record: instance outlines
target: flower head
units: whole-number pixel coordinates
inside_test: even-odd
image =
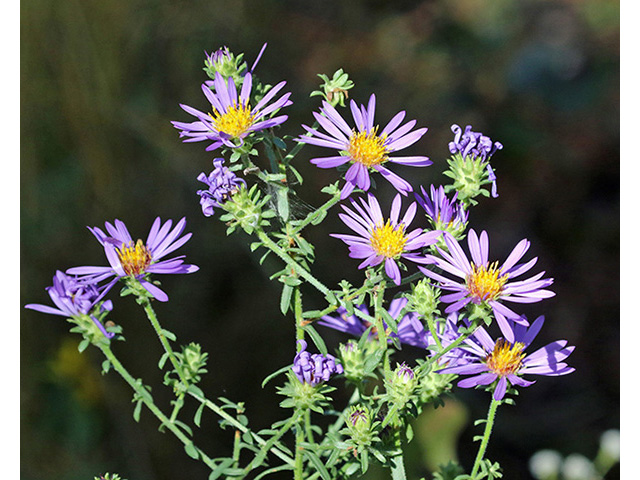
[[[456,191],[450,200],[445,193],[444,187],[440,185],[437,189],[431,184],[429,195],[422,186],[421,188],[422,195],[415,194],[416,202],[423,208],[430,219],[433,227],[436,230],[448,231],[457,238],[461,238],[467,225],[469,215],[462,205],[456,201],[458,194]]]
[[[205,150],[209,151],[214,150],[224,145],[230,148],[236,148],[242,146],[246,137],[252,133],[282,124],[288,117],[284,115],[272,117],[274,113],[292,103],[289,99],[290,93],[286,93],[274,102],[270,103],[276,95],[285,85],[284,81],[271,88],[257,103],[253,108],[250,104],[252,85],[252,76],[251,72],[244,74],[241,90],[239,94],[234,80],[231,76],[226,80],[219,72],[215,72],[214,80],[205,82],[202,86],[202,90],[213,110],[208,114],[186,105],[180,105],[186,112],[196,117],[197,121],[190,123],[172,121],[175,128],[180,129],[180,137],[186,137],[185,142],[213,141]]]
[[[517,323],[526,324],[526,320],[518,314],[504,305],[504,302],[525,303],[533,303],[556,295],[545,288],[554,283],[552,278],[543,279],[544,271],[525,280],[512,281],[531,269],[537,261],[537,257],[524,264],[517,264],[530,247],[529,241],[525,239],[519,242],[501,266],[498,262],[488,263],[489,242],[487,233],[483,231],[479,238],[473,229],[469,231],[468,244],[472,260],[468,259],[456,239],[445,231],[444,238],[448,251],[437,247],[440,256],[427,255],[437,267],[463,280],[454,280],[423,267],[418,267],[425,275],[439,282],[441,289],[454,292],[441,297],[441,301],[451,304],[444,310],[447,314],[459,311],[468,304],[487,305],[491,308],[506,339],[513,343],[513,334],[507,318]]]
[[[168,296],[161,289],[147,280],[147,274],[175,274],[192,273],[198,270],[197,266],[184,263],[184,256],[161,260],[165,256],[182,246],[191,238],[191,232],[180,237],[186,225],[185,218],[181,219],[172,230],[172,221],[168,220],[163,225],[159,216],[153,223],[145,243],[140,239],[134,241],[124,223],[116,219],[113,225],[105,221],[106,233],[98,227],[88,228],[103,246],[110,266],[87,266],[68,269],[67,273],[79,275],[88,275],[98,282],[113,276],[117,278],[135,278],[154,297],[160,301],[168,301]]]
[[[382,130],[374,122],[376,98],[372,94],[367,105],[358,106],[352,99],[350,103],[351,111],[355,124],[355,128],[351,128],[334,107],[328,102],[324,101],[319,113],[314,112],[315,119],[327,133],[302,125],[309,134],[297,138],[299,142],[330,148],[338,151],[339,155],[327,157],[314,158],[310,161],[321,168],[333,168],[348,163],[352,163],[345,175],[346,183],[341,192],[341,199],[347,198],[356,187],[365,191],[369,190],[371,182],[369,175],[370,170],[377,171],[391,183],[401,194],[405,195],[412,190],[412,186],[385,166],[387,162],[413,166],[427,166],[433,164],[427,157],[419,156],[396,157],[394,153],[415,144],[426,132],[427,128],[412,130],[416,123],[414,119],[400,126],[405,116],[404,110],[396,114]]]
[[[473,375],[458,382],[458,387],[467,388],[484,385],[490,385],[497,380],[493,396],[496,401],[503,400],[508,384],[524,387],[530,386],[534,381],[525,380],[520,376],[528,374],[555,376],[568,374],[576,370],[563,362],[573,351],[575,347],[567,345],[567,340],[559,340],[551,343],[530,354],[524,352],[533,341],[539,332],[544,322],[544,317],[540,316],[528,327],[516,323],[513,328],[514,337],[511,341],[499,337],[495,342],[483,327],[479,327],[472,336],[465,340],[459,349],[466,352],[468,362],[439,370],[439,373]]]
[[[236,176],[233,172],[223,165],[225,159],[217,158],[213,160],[214,169],[208,176],[203,172],[196,178],[201,182],[205,183],[209,187],[205,190],[200,190],[196,193],[201,197],[200,201],[204,216],[212,216],[214,213],[214,208],[220,207],[229,197],[239,190],[241,185],[247,185],[244,180]]]
[[[299,340],[301,347],[300,351],[296,355],[293,363],[292,370],[300,382],[315,386],[323,382],[328,381],[333,374],[340,374],[344,371],[342,365],[336,362],[336,358],[329,354],[323,355],[318,353],[312,354],[306,351],[307,343],[303,340]]]
[[[390,333],[390,337],[397,337],[401,344],[406,344],[421,348],[427,348],[429,344],[428,334],[419,319],[417,313],[413,312],[408,312],[399,318],[401,312],[407,304],[407,298],[396,298],[391,301],[389,305],[388,312],[391,317],[397,321],[397,333]],[[337,310],[338,316],[325,315],[317,322],[321,325],[341,331],[359,337],[372,325],[368,322],[360,319],[355,315],[349,315],[344,307],[340,306]],[[355,307],[367,314],[369,313],[365,304]],[[374,326],[371,331],[371,335],[377,335],[377,331]],[[386,322],[382,323],[387,328]]]
[[[360,198],[360,205],[351,199],[352,209],[342,206],[345,213],[338,214],[341,220],[359,235],[330,234],[344,241],[349,247],[349,257],[365,260],[357,267],[360,269],[385,263],[385,271],[395,284],[400,285],[401,275],[397,262],[402,258],[415,262],[426,263],[431,262],[419,253],[421,249],[436,242],[441,233],[437,231],[425,232],[419,227],[409,232],[407,230],[415,215],[417,206],[414,201],[400,220],[401,197],[397,194],[393,201],[389,217],[385,218],[382,213],[378,202],[373,195],[368,194],[368,202]]]
[[[27,304],[26,308],[50,314],[73,318],[90,316],[93,322],[107,338],[112,338],[114,334],[108,333],[100,321],[92,314],[95,306],[99,303],[114,283],[100,287],[89,277],[84,278],[67,275],[58,270],[53,278],[53,285],[46,289],[55,307],[39,304]],[[112,302],[108,299],[99,305],[99,311],[112,311]]]

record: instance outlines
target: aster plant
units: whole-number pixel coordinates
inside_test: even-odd
[[[170,299],[155,277],[159,274],[190,274],[199,271],[181,255],[172,255],[189,241],[185,217],[175,223],[156,218],[145,240],[133,237],[122,220],[89,229],[104,249],[107,266],[78,266],[57,272],[47,292],[53,306],[31,302],[27,309],[67,318],[81,336],[80,352],[92,344],[104,354],[102,373],[117,372],[133,391],[133,417],[138,422],[143,411],[153,414],[165,432],[170,432],[194,462],[200,462],[208,478],[261,478],[278,473],[301,479],[343,480],[366,474],[372,462],[388,470],[393,480],[406,480],[404,453],[413,436],[412,423],[426,408],[441,406],[459,388],[476,387],[490,406],[474,465],[461,465],[453,461],[432,474],[434,479],[481,480],[503,476],[499,464],[484,458],[499,404],[511,404],[521,388],[532,386],[531,375],[562,376],[574,371],[566,362],[573,349],[564,339],[528,352],[545,321],[541,315],[530,326],[517,305],[538,303],[554,295],[544,272],[520,279],[534,267],[537,258],[522,261],[531,244],[522,239],[502,263],[489,259],[489,234],[470,229],[476,197],[497,198],[496,174],[489,162],[503,145],[478,132],[453,125],[447,185],[424,187],[431,169],[416,169],[416,186],[389,169],[391,164],[425,167],[433,162],[425,155],[398,156],[399,151],[416,146],[428,129],[416,128],[417,120],[405,121],[405,111],[398,112],[382,127],[375,122],[376,96],[370,93],[366,106],[347,99],[356,86],[343,69],[320,77],[324,83],[311,95],[323,97],[312,126],[284,125],[288,118],[280,111],[292,103],[282,81],[274,86],[260,82],[255,70],[266,43],[251,68],[226,46],[205,55],[206,79],[200,87],[211,108],[205,112],[183,104],[181,108],[196,119],[192,123],[172,122],[184,142],[207,142],[206,151],[217,151],[212,170],[194,178],[193,197],[198,199],[204,216],[224,222],[227,236],[242,231],[249,249],[281,289],[279,305],[285,320],[260,312],[277,329],[288,323],[295,335],[273,348],[289,349],[291,360],[264,377],[263,388],[276,388],[284,416],[267,428],[256,429],[243,402],[207,395],[199,384],[219,352],[193,341],[179,345],[177,336],[162,326],[154,306]],[[118,318],[113,292],[120,282],[120,297],[133,297],[142,308],[164,351],[156,361],[172,399],[168,411],[151,394],[151,386],[132,376],[110,347],[114,340],[123,340],[129,319]],[[304,151],[317,147],[334,150],[329,157],[307,156],[307,160],[321,168],[337,168],[343,177],[322,189],[327,201],[316,207],[299,208],[305,197],[303,178],[295,165]],[[204,415],[215,417],[223,431],[230,429],[231,455],[213,457],[196,445],[192,426],[200,427]],[[324,234],[344,243],[330,254],[315,249],[308,232],[330,218],[341,221],[346,230]],[[340,266],[346,277],[336,284],[327,284],[313,272],[320,261]],[[390,182],[392,197],[375,183],[376,173]],[[278,129],[293,128],[291,135],[277,136]],[[183,282],[204,281],[191,274]],[[353,123],[349,123],[341,109],[348,109]],[[469,255],[459,243],[466,238]]]

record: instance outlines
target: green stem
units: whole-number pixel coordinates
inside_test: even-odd
[[[264,245],[271,250],[296,272],[301,277],[326,296],[331,293],[330,289],[324,285],[294,260],[280,247],[276,243],[272,241],[264,231],[260,229],[261,230],[257,230],[257,235]]]
[[[257,452],[252,461],[244,470],[246,476],[252,469],[257,467],[262,461],[267,451],[274,451],[274,447],[281,437],[292,428],[294,424],[298,421],[299,415],[293,415],[285,425],[283,425],[277,433],[262,445],[261,450]],[[287,463],[290,465],[294,465],[294,460],[289,457]]]
[[[225,420],[234,427],[244,433],[249,433],[260,446],[265,446],[268,442],[245,426],[232,416],[227,413],[220,407],[210,400],[200,395],[192,390],[188,390],[187,393],[202,403],[204,403],[206,407]],[[269,448],[272,453],[293,467],[294,461],[290,456],[278,449],[278,445],[274,443],[274,446]]]
[[[495,400],[492,396],[492,400],[489,409],[488,415],[486,421],[484,433],[481,442],[474,464],[471,475],[473,479],[477,474],[483,459],[484,455],[492,430],[494,422],[496,411],[498,406],[500,405],[501,401]]]
[[[321,206],[312,212],[307,215],[302,221],[296,225],[293,231],[293,235],[294,234],[298,233],[311,223],[317,218],[324,212],[328,210],[340,201],[340,193],[338,192],[330,199]]]
[[[152,399],[149,400],[148,392],[143,391],[144,387],[135,380],[128,372],[113,353],[109,346],[105,344],[97,344],[114,369],[130,386],[138,395],[141,400],[154,415],[160,420],[161,424],[167,427],[185,446],[192,444],[194,443],[156,406]],[[198,453],[199,458],[212,470],[216,468],[216,463],[199,449],[195,447]]]
[[[154,329],[178,376],[186,389],[188,386],[188,382],[176,357],[160,325],[155,312],[148,298],[146,297],[140,297],[142,301],[143,306],[148,318]]]
[[[311,411],[307,409],[305,412],[304,416],[305,426],[305,430],[307,442],[314,444],[313,432],[311,422]]]
[[[403,455],[401,451],[399,454],[391,458],[391,472],[393,480],[406,480],[406,474],[404,466]]]
[[[382,306],[384,299],[384,294],[386,286],[386,281],[382,280],[373,290],[373,297],[375,321],[380,347],[384,352],[383,356],[385,377],[389,377],[390,371],[389,358],[387,354],[388,344],[388,339],[385,326],[384,326],[382,312]]]
[[[303,463],[303,449],[301,445],[305,441],[304,434],[304,430],[300,421],[296,426],[295,464],[294,469],[294,480],[304,480]]]
[[[296,342],[300,340],[304,340],[305,332],[303,327],[304,323],[302,303],[302,295],[299,287],[294,288],[294,313],[296,333]],[[297,345],[298,352],[300,347],[298,343]]]
[[[443,349],[443,347],[435,325],[434,324],[434,320],[432,315],[429,315],[426,319],[428,327],[433,339],[435,340],[438,350],[440,353]]]

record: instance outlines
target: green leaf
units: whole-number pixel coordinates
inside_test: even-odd
[[[283,315],[286,315],[290,307],[291,302],[291,298],[293,291],[293,287],[287,284],[284,284],[281,296],[280,303],[280,309]]]
[[[169,356],[168,352],[165,352],[161,357],[158,363],[158,367],[161,371],[162,370],[166,361],[169,357]]]
[[[317,471],[321,476],[325,480],[332,480],[332,478],[327,470],[325,466],[317,455],[313,451],[309,450],[305,450],[304,453]]]
[[[234,463],[234,458],[224,458],[218,466],[213,470],[209,476],[209,480],[215,480],[219,478],[224,474],[228,467]]]
[[[136,405],[133,412],[133,417],[136,422],[139,423],[141,411],[142,403],[143,403],[142,400],[139,400],[136,404]]]
[[[84,339],[79,343],[78,347],[78,351],[81,353],[89,346],[90,342],[88,339]]]
[[[200,427],[201,420],[202,414],[206,403],[202,402],[196,411],[195,415],[194,416],[194,424],[198,427]]]
[[[261,385],[262,388],[271,380],[277,376],[283,373],[284,373],[291,368],[291,365],[286,365],[273,373],[267,376],[263,381]]]
[[[165,329],[162,329],[161,331],[164,335],[166,337],[170,340],[172,341],[176,341],[176,335],[169,331]]]
[[[311,339],[314,343],[318,349],[323,355],[327,355],[328,351],[323,339],[319,334],[313,327],[313,326],[309,324],[303,327],[303,328],[309,335]]]
[[[194,459],[198,459],[200,455],[197,449],[194,445],[194,444],[190,442],[190,443],[186,444],[184,448],[187,455]]]

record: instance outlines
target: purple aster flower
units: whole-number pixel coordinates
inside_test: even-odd
[[[401,258],[421,263],[431,263],[421,253],[421,248],[435,243],[442,232],[437,231],[425,232],[420,228],[416,228],[407,234],[407,229],[415,215],[417,207],[415,201],[408,207],[402,219],[399,219],[402,199],[399,194],[395,196],[388,220],[383,217],[378,200],[372,195],[368,193],[368,202],[361,198],[359,204],[351,200],[353,210],[343,205],[343,209],[346,213],[338,214],[341,220],[359,235],[334,234],[330,235],[344,241],[349,247],[349,257],[365,260],[357,267],[360,269],[385,263],[385,272],[398,286],[401,280],[401,276],[397,261]]]
[[[307,343],[303,340],[299,340],[302,349],[297,353],[294,359],[292,370],[300,382],[315,386],[323,382],[328,381],[333,374],[342,374],[344,370],[341,364],[337,363],[335,357],[329,354],[323,355],[318,353],[312,354],[306,351]]]
[[[112,276],[119,278],[131,277],[137,279],[148,292],[159,301],[167,301],[168,297],[166,293],[146,279],[147,274],[179,274],[192,273],[198,270],[197,266],[184,263],[184,255],[160,261],[165,256],[179,248],[189,240],[191,232],[180,237],[186,225],[186,219],[182,218],[172,230],[172,221],[168,220],[163,225],[159,216],[153,223],[145,243],[140,239],[134,242],[124,223],[116,219],[113,226],[110,222],[105,222],[106,234],[98,227],[88,228],[103,246],[110,266],[85,266],[68,269],[67,273],[92,276],[95,281],[101,281]]]
[[[202,86],[202,91],[212,107],[212,113],[205,113],[189,106],[181,104],[182,108],[188,113],[196,117],[197,121],[190,123],[172,121],[173,126],[180,130],[180,137],[187,137],[186,142],[213,141],[205,150],[209,151],[214,150],[224,145],[231,148],[239,147],[243,145],[245,137],[254,132],[274,127],[283,123],[288,117],[284,115],[269,117],[274,113],[292,103],[289,99],[290,93],[286,93],[274,102],[270,103],[276,95],[285,85],[284,81],[271,88],[253,108],[249,103],[252,89],[252,76],[250,72],[245,74],[239,95],[235,82],[231,77],[227,80],[217,71],[214,80],[205,82]]]
[[[441,297],[441,301],[451,304],[444,310],[447,314],[458,311],[471,302],[475,304],[486,304],[491,307],[501,329],[507,340],[513,341],[513,335],[507,319],[526,325],[526,320],[506,306],[502,302],[533,303],[556,295],[545,288],[554,283],[552,278],[543,279],[544,271],[525,280],[512,281],[531,269],[537,261],[536,257],[524,264],[517,264],[529,248],[530,242],[524,239],[519,242],[501,266],[497,262],[489,263],[488,257],[489,245],[488,235],[484,230],[479,238],[474,230],[469,230],[468,244],[471,255],[471,262],[466,256],[456,239],[445,231],[443,235],[448,252],[437,246],[440,257],[427,255],[435,265],[446,272],[462,279],[461,281],[451,279],[422,267],[418,267],[425,275],[439,282],[441,288],[455,292]]]
[[[426,133],[427,127],[411,131],[417,121],[412,120],[400,126],[406,114],[403,110],[395,115],[380,132],[379,126],[374,123],[376,97],[372,93],[367,107],[363,105],[359,107],[352,99],[350,106],[356,128],[352,129],[333,106],[324,100],[320,113],[313,112],[314,117],[327,133],[323,133],[307,126],[303,126],[311,135],[300,136],[297,141],[337,150],[339,155],[312,159],[311,162],[322,168],[333,168],[350,162],[352,164],[347,171],[345,177],[346,183],[341,192],[341,199],[348,197],[356,186],[366,192],[370,186],[369,168],[377,171],[393,185],[401,194],[405,195],[412,190],[412,186],[405,180],[389,170],[383,165],[387,162],[413,166],[427,166],[433,163],[425,156],[390,156],[395,152],[411,146]]]
[[[414,346],[420,348],[427,348],[430,342],[428,335],[416,312],[407,312],[398,320],[400,313],[408,302],[407,297],[393,299],[389,305],[388,312],[391,317],[398,321],[397,328],[397,333],[391,333],[390,336],[398,338],[400,343]],[[318,322],[318,324],[347,333],[357,337],[361,336],[371,325],[370,323],[357,317],[356,315],[349,315],[344,307],[340,306],[337,310],[338,316],[325,315]],[[366,314],[370,314],[365,304],[355,307]],[[374,326],[371,331],[372,337],[378,334]],[[382,323],[387,328],[386,322]]]
[[[111,287],[113,282],[102,287],[98,287],[90,278],[75,277],[67,275],[58,270],[53,278],[53,285],[46,289],[55,307],[39,304],[29,304],[24,307],[41,312],[71,318],[88,315],[104,335],[108,338],[112,338],[115,334],[107,332],[104,326],[91,313],[94,308],[102,299]],[[100,304],[100,311],[112,311],[112,302],[108,299]]]
[[[513,329],[514,337],[512,341],[499,338],[494,342],[484,328],[479,327],[473,335],[464,342],[461,348],[474,358],[466,364],[442,368],[439,373],[474,375],[458,382],[458,387],[465,388],[491,384],[498,380],[492,397],[497,401],[503,400],[508,384],[524,387],[529,386],[536,382],[523,379],[520,375],[533,374],[552,376],[567,375],[575,370],[563,362],[573,351],[575,347],[571,346],[567,347],[567,340],[558,340],[543,347],[530,354],[524,352],[533,341],[544,323],[544,317],[540,316],[528,327],[521,325],[515,324]]]
[[[463,134],[461,127],[455,124],[450,127],[454,134],[454,140],[448,144],[451,154],[459,154],[464,158],[470,156],[473,160],[477,157],[481,157],[483,161],[488,161],[496,151],[504,147],[500,142],[494,142],[488,137],[479,132],[472,132],[472,125],[467,125]]]
[[[446,230],[453,234],[461,233],[465,230],[469,215],[462,205],[456,201],[458,194],[456,191],[450,200],[445,193],[443,185],[436,188],[431,184],[429,196],[422,186],[420,188],[423,195],[415,194],[416,201],[425,211],[430,218],[435,229],[438,230]]]
[[[237,192],[241,185],[247,185],[244,180],[236,176],[233,172],[223,165],[225,159],[217,158],[213,160],[214,169],[208,176],[203,172],[196,178],[201,182],[205,183],[209,188],[206,190],[198,190],[197,193],[201,197],[200,201],[204,215],[208,217],[214,215],[214,208],[220,207],[230,196]]]

